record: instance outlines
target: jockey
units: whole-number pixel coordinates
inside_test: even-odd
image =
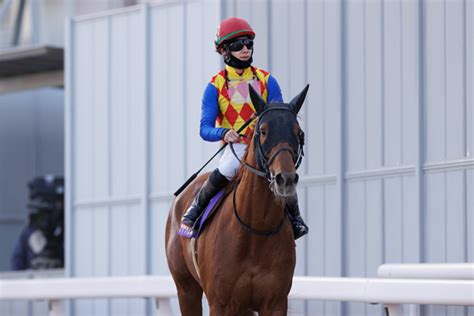
[[[236,154],[242,158],[250,141],[250,137],[241,137],[236,131],[256,112],[250,100],[248,84],[251,84],[266,102],[283,102],[281,90],[276,79],[265,70],[252,66],[253,44],[255,33],[249,24],[244,19],[232,17],[224,20],[218,26],[215,43],[216,51],[223,56],[226,67],[215,75],[205,89],[202,101],[202,109],[200,125],[200,136],[207,141],[222,141],[233,144]],[[234,156],[230,148],[226,147],[218,165],[205,182],[190,206],[182,217],[181,222],[181,229],[193,229],[195,223],[213,196],[227,184],[235,175],[241,163]],[[297,199],[296,197],[287,203],[287,209],[291,216],[295,239],[308,233],[308,228],[300,215]],[[251,134],[253,126],[252,124],[241,132],[247,136]]]

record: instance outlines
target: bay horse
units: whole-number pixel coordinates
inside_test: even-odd
[[[173,201],[166,224],[166,238],[165,243],[168,265],[176,286],[181,314],[185,316],[202,315],[202,296],[204,291],[208,301],[211,315],[254,315],[254,311],[261,315],[287,315],[288,303],[288,294],[291,288],[296,259],[295,244],[291,223],[285,211],[285,199],[295,196],[298,177],[296,170],[301,160],[303,152],[304,135],[297,121],[297,115],[304,101],[309,85],[289,103],[272,103],[267,106],[258,93],[249,85],[251,99],[258,115],[251,142],[242,160],[243,165],[234,179],[227,187],[228,192],[213,215],[212,222],[208,224],[199,236],[195,249],[192,240],[177,235],[180,225],[181,217],[209,174],[202,175],[195,180],[180,194]],[[196,248],[197,258],[192,257]]]

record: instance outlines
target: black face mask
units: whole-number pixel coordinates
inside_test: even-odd
[[[224,56],[224,60],[225,64],[238,69],[245,69],[251,66],[253,60],[252,56],[253,58],[254,49],[252,49],[251,56],[247,61],[244,61],[240,60],[232,55],[228,45],[224,45],[224,48],[226,53]]]

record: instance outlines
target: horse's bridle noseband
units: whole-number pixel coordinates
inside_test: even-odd
[[[297,154],[295,155],[295,150],[290,146],[286,146],[277,150],[270,158],[267,158],[265,154],[261,143],[260,142],[260,125],[262,121],[262,117],[271,111],[277,110],[290,111],[296,118],[296,115],[290,107],[273,105],[268,107],[258,116],[259,120],[255,128],[254,139],[254,144],[257,150],[256,155],[257,164],[261,171],[242,160],[237,156],[232,143],[229,143],[232,152],[237,160],[250,171],[259,176],[266,178],[269,182],[273,182],[275,176],[271,174],[269,168],[272,163],[279,154],[284,151],[290,151],[295,165],[295,169],[298,169],[302,161],[304,154],[303,148],[304,146],[304,132],[300,131],[298,138],[298,145]]]

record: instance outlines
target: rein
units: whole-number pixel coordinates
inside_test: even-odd
[[[284,224],[284,221],[285,217],[284,215],[278,226],[270,231],[262,231],[254,229],[248,225],[244,223],[238,214],[236,204],[236,196],[237,186],[234,190],[233,195],[233,212],[240,226],[246,231],[252,234],[259,236],[266,237],[270,237],[280,232]]]

